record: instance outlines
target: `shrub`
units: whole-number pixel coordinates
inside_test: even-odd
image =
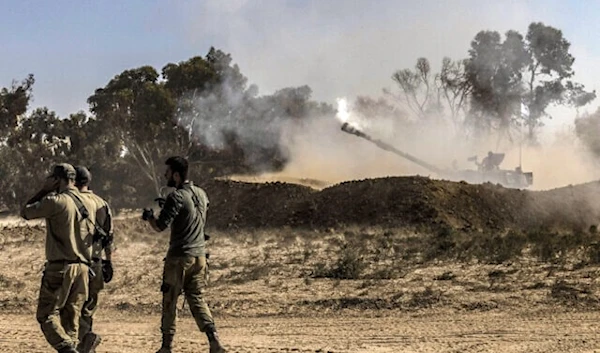
[[[316,264],[313,273],[314,277],[332,278],[339,279],[359,279],[366,267],[366,263],[363,257],[362,249],[356,246],[349,246],[348,243],[344,243],[340,249],[337,261],[330,267],[323,263]]]

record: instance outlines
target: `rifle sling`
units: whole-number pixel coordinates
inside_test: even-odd
[[[65,194],[69,195],[75,203],[77,208],[83,219],[87,219],[94,227],[94,228],[102,237],[106,237],[106,232],[96,224],[89,219],[89,211],[84,207],[83,203],[79,197],[70,192],[66,192]]]

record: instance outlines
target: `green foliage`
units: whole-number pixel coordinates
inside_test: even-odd
[[[468,77],[473,86],[471,114],[471,122],[481,129],[497,128],[510,135],[510,128],[515,124],[524,124],[528,129],[528,138],[531,143],[536,141],[536,129],[542,125],[541,118],[547,116],[546,109],[553,104],[561,104],[579,107],[587,104],[595,98],[595,92],[585,92],[583,85],[568,80],[573,74],[572,66],[574,59],[570,52],[570,44],[563,36],[562,31],[538,22],[530,23],[526,37],[515,31],[508,31],[503,42],[498,32],[485,31],[479,32],[471,44],[470,55],[467,65]],[[521,116],[521,103],[526,105],[529,112],[527,116]]]
[[[176,126],[169,121],[175,111],[175,103],[170,94],[158,80],[159,75],[152,67],[144,66],[136,69],[127,70],[116,76],[103,88],[97,89],[94,94],[88,98],[91,112],[95,115],[99,123],[99,128],[104,129],[126,152],[126,157],[135,163],[136,167],[149,179],[157,196],[159,192],[161,176],[163,167],[161,162],[166,156],[168,147],[172,144],[178,131]]]
[[[307,86],[283,88],[271,95],[259,96],[257,86],[251,85],[228,53],[211,47],[206,56],[195,56],[179,63],[167,63],[160,72],[149,65],[132,68],[114,76],[104,87],[96,89],[88,99],[91,117],[80,111],[64,118],[44,107],[28,111],[35,80],[32,75],[0,91],[0,208],[8,207],[14,211],[34,190],[53,163],[65,161],[88,166],[94,174],[93,188],[118,208],[136,208],[154,199],[163,183],[164,159],[175,154],[186,156],[191,161],[192,177],[200,174],[204,177],[280,170],[288,163],[289,153],[280,143],[283,125],[316,116],[331,116],[336,112],[330,105],[313,101],[311,88]],[[581,84],[571,81],[574,59],[570,51],[570,44],[559,29],[539,23],[531,23],[525,37],[515,30],[507,31],[503,39],[499,32],[485,31],[477,33],[471,44],[467,59],[454,61],[444,57],[440,72],[435,75],[427,58],[419,58],[414,68],[396,71],[393,77],[401,92],[400,96],[408,108],[422,120],[440,119],[448,114],[455,129],[468,128],[480,131],[499,129],[510,135],[510,128],[524,123],[529,129],[529,138],[532,142],[549,105],[558,104],[580,107],[595,99],[595,92],[587,92]],[[359,97],[356,104],[358,113],[367,116],[385,116],[407,126],[412,123],[406,114],[388,101]],[[465,250],[464,245],[470,243],[451,234],[440,234],[424,256],[431,259],[450,251]],[[577,120],[577,133],[589,148],[600,155],[600,144],[593,135],[598,118],[594,115]],[[498,238],[496,256],[499,261],[516,251],[506,244],[504,238]],[[521,102],[529,107],[529,115],[523,120],[520,114]]]
[[[467,77],[473,88],[472,93],[472,99],[471,114],[478,117],[472,122],[478,130],[488,131],[495,128],[507,131],[510,126],[513,115],[520,109],[521,97],[523,93],[522,80],[522,73],[529,65],[531,59],[525,48],[525,44],[521,35],[514,31],[508,31],[503,42],[499,33],[490,31],[482,31],[477,34],[471,44],[467,66]]]
[[[27,115],[34,82],[32,75],[8,88],[0,89],[0,156],[3,162],[0,166],[0,210],[6,207],[14,212],[36,189],[52,164],[65,161],[88,166],[94,175],[92,188],[111,203],[115,209],[144,207],[157,195],[163,182],[164,160],[174,154],[186,156],[191,162],[191,179],[200,174],[204,177],[282,169],[287,161],[286,151],[279,145],[281,128],[286,121],[324,114],[334,114],[330,106],[311,101],[310,87],[285,88],[272,95],[259,97],[256,86],[247,87],[247,80],[229,55],[212,47],[204,57],[197,56],[177,64],[171,63],[164,66],[161,73],[151,66],[143,66],[126,70],[115,76],[103,87],[96,89],[88,99],[91,117],[80,111],[62,119],[45,107],[35,109]],[[209,139],[218,139],[221,143],[215,144]]]
[[[34,77],[31,73],[26,79],[19,83],[13,82],[11,88],[2,88],[0,91],[0,141],[13,131],[17,127],[19,118],[26,112],[31,98],[32,88],[35,81]]]
[[[437,123],[446,122],[441,117],[447,118],[457,133],[468,136],[486,136],[494,131],[514,142],[516,129],[525,126],[529,143],[535,143],[539,129],[543,124],[542,118],[548,117],[547,108],[552,105],[564,105],[578,108],[588,104],[596,98],[595,91],[586,91],[584,85],[572,81],[574,58],[570,51],[570,43],[565,39],[561,30],[538,22],[533,22],[529,26],[525,36],[514,30],[507,31],[504,36],[495,31],[486,30],[478,32],[473,39],[466,59],[454,61],[444,57],[439,74],[433,74],[427,58],[418,58],[415,68],[398,70],[391,77],[400,89],[400,94],[394,97],[420,120],[437,119]],[[522,104],[527,107],[528,113],[522,112]]]

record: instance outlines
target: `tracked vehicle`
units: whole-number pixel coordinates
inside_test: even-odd
[[[401,151],[389,144],[377,139],[372,138],[371,136],[345,122],[342,126],[341,130],[348,133],[365,139],[373,143],[380,148],[400,156],[434,173],[440,178],[455,181],[465,181],[469,183],[478,184],[488,182],[501,185],[508,188],[527,188],[533,184],[533,172],[523,172],[520,166],[512,170],[501,169],[500,164],[504,161],[505,154],[490,152],[480,163],[475,155],[467,160],[476,163],[477,169],[469,170],[446,169],[440,168],[424,161],[408,153]]]

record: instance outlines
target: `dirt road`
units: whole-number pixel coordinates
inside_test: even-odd
[[[230,352],[248,353],[267,352],[437,352],[600,352],[594,348],[600,347],[600,314],[596,313],[479,313],[426,313],[405,315],[394,317],[375,317],[363,318],[354,316],[287,318],[282,317],[268,318],[218,318],[221,335]],[[136,316],[121,312],[103,312],[97,322],[97,330],[105,339],[98,352],[125,352],[130,353],[155,352],[159,344],[159,316]],[[44,340],[32,315],[0,315],[0,351],[5,352],[23,353],[52,352]],[[190,316],[178,320],[178,335],[176,339],[176,352],[197,352],[207,350],[204,336],[198,332]]]

